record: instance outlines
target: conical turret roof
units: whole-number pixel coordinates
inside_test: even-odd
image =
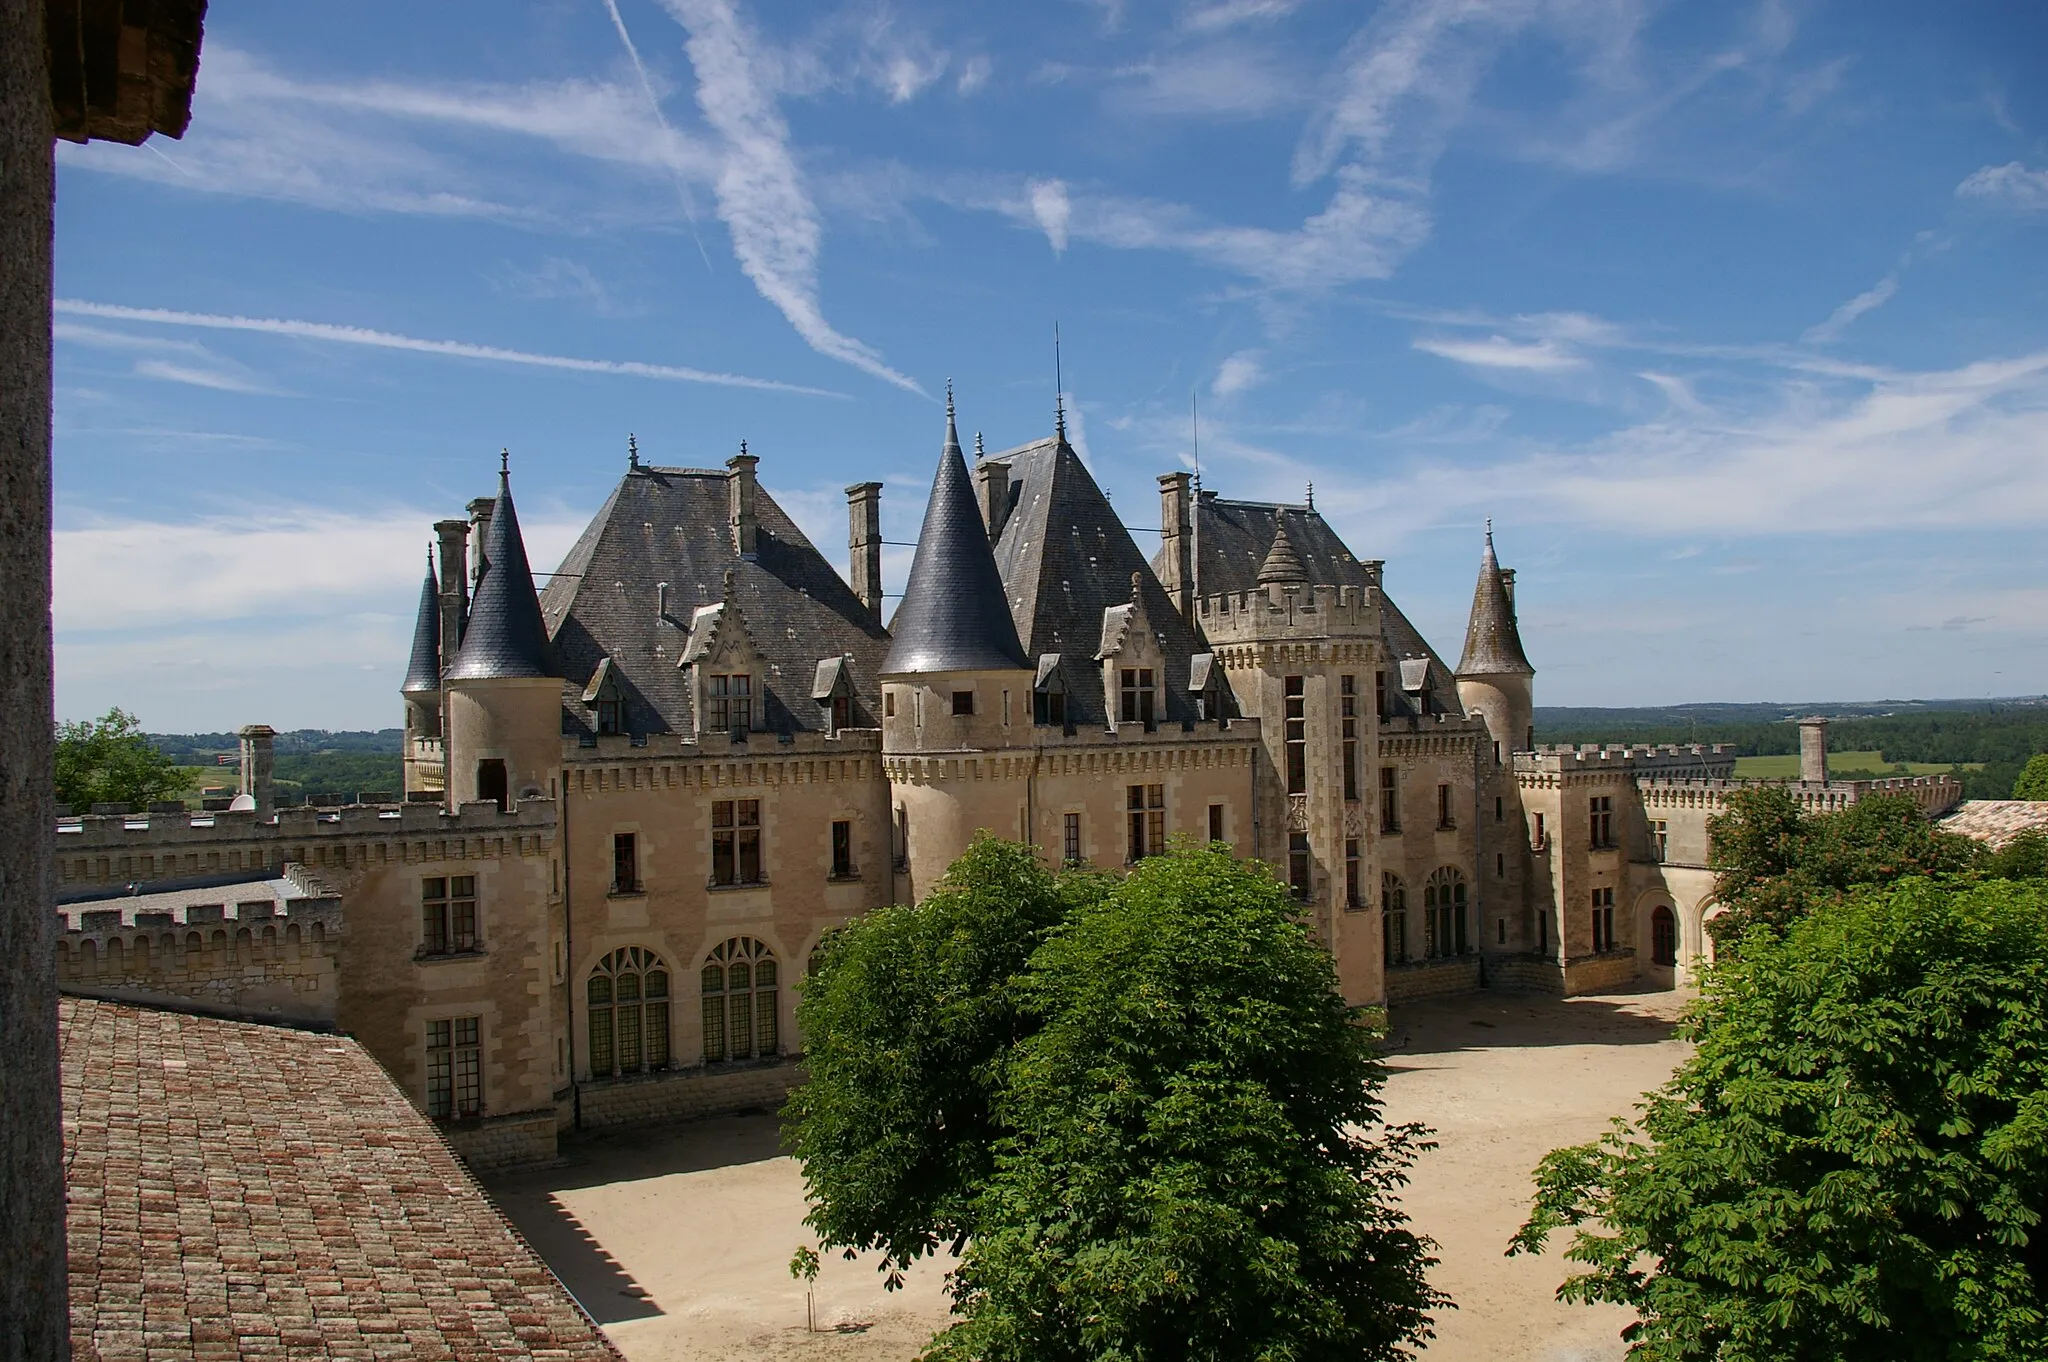
[[[449,680],[532,678],[550,676],[548,639],[509,486],[509,473],[502,469],[500,486],[484,541],[485,570],[474,594],[460,652],[446,674]]]
[[[1503,572],[1498,564],[1489,522],[1464,650],[1457,672],[1459,677],[1510,674],[1534,675],[1534,668],[1526,659]]]
[[[1306,584],[1309,579],[1305,568],[1287,533],[1284,522],[1276,518],[1276,535],[1257,575],[1257,582],[1262,586],[1274,584]]]
[[[965,463],[949,395],[945,439],[905,592],[890,625],[893,641],[882,671],[885,675],[1027,668],[1026,662]]]
[[[422,694],[439,692],[441,683],[440,630],[438,586],[430,555],[422,588],[408,669],[401,690],[403,694]]]

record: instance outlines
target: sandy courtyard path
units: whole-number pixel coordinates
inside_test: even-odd
[[[633,1362],[790,1357],[907,1360],[947,1317],[941,1270],[923,1266],[896,1293],[885,1292],[871,1262],[826,1258],[815,1292],[819,1333],[806,1333],[804,1289],[788,1276],[787,1264],[804,1234],[801,1176],[779,1149],[774,1118],[762,1114],[707,1122],[671,1130],[585,1138],[566,1145],[566,1166],[490,1180],[492,1195]],[[1526,1209],[1530,1171],[1545,1150],[1590,1138],[1668,1075],[1685,1050],[1669,1033],[1682,998],[1668,993],[1555,1000],[1484,994],[1401,1006],[1392,1016],[1388,1118],[1428,1123],[1441,1147],[1424,1157],[1403,1199],[1415,1224],[1440,1243],[1433,1279],[1461,1308],[1443,1313],[1427,1357],[1492,1362],[1604,1362],[1622,1357],[1620,1310],[1558,1305],[1551,1294],[1567,1268],[1556,1249],[1539,1260],[1503,1258],[1503,1249]]]

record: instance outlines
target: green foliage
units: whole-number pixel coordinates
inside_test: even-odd
[[[1857,886],[1884,883],[1909,875],[1957,874],[1978,868],[1985,853],[1975,841],[1934,827],[1907,796],[1872,796],[1837,812],[1807,816],[1789,789],[1763,785],[1730,793],[1725,811],[1708,819],[1716,897],[1730,910],[1709,924],[1718,945],[1731,945],[1756,925],[1779,930],[1814,907]]]
[[[1600,1142],[1551,1152],[1537,1168],[1534,1207],[1509,1252],[1538,1251],[1556,1231],[1572,1231],[1568,1258],[1588,1269],[1560,1286],[1560,1299],[1628,1305],[1641,1317],[1624,1332],[1636,1362],[1836,1362],[2022,1362],[2048,1358],[2048,1135],[2048,884],[1916,879],[1851,895],[1744,943],[1744,953],[1714,966],[1686,1025],[1697,1051],[1644,1105],[1638,1126],[1621,1122]]]
[[[57,725],[53,770],[57,801],[83,813],[96,803],[125,803],[134,807],[181,796],[187,781],[171,757],[154,747],[133,716],[115,707],[99,719]]]
[[[2048,801],[2048,751],[2031,756],[2015,782],[2011,792],[2012,799],[2032,801]]]
[[[966,1359],[1167,1358],[1392,1358],[1429,1335],[1429,1310],[1449,1303],[1424,1282],[1430,1244],[1410,1231],[1391,1196],[1426,1139],[1419,1127],[1382,1127],[1374,1036],[1343,1007],[1329,958],[1297,920],[1298,908],[1267,872],[1216,849],[1177,848],[1117,881],[1092,871],[1054,876],[1025,848],[979,838],[923,906],[873,913],[835,936],[799,1004],[812,1080],[787,1110],[814,1204],[808,1221],[828,1247],[881,1249],[890,1272],[946,1244],[964,1256],[951,1281],[959,1323],[933,1342],[930,1357]]]
[[[2038,830],[2030,830],[2018,834],[1996,851],[1988,854],[1983,862],[1983,873],[1988,878],[2014,880],[2048,878],[2048,834]]]
[[[789,1265],[789,1271],[791,1278],[814,1284],[819,1272],[821,1263],[820,1257],[816,1250],[807,1245],[800,1245],[795,1252]]]

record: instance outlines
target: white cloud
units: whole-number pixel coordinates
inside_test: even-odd
[[[1212,391],[1217,398],[1225,398],[1250,389],[1263,381],[1265,376],[1261,362],[1261,351],[1247,350],[1232,354],[1223,361],[1212,384]]]
[[[1275,21],[1286,16],[1299,7],[1300,0],[1211,0],[1192,5],[1180,16],[1180,26],[1194,32],[1215,32],[1251,23]]]
[[[740,266],[764,298],[776,306],[811,348],[921,396],[921,386],[888,366],[873,348],[835,330],[825,318],[819,299],[818,262],[823,230],[790,145],[789,127],[775,104],[751,36],[727,0],[663,0],[689,34],[685,47],[697,77],[697,102],[707,122],[723,139],[722,163],[715,186],[719,215],[728,227]]]
[[[2015,161],[1997,166],[1985,166],[1967,177],[1956,187],[1957,196],[1978,199],[2030,213],[2048,211],[2048,169],[2033,170]]]
[[[1825,343],[1837,340],[1850,324],[1863,315],[1880,307],[1897,293],[1899,286],[1898,272],[1894,270],[1869,289],[1851,298],[1836,308],[1826,320],[1807,330],[1801,339],[1809,343]]]
[[[1415,349],[1460,363],[1485,368],[1548,373],[1581,369],[1587,364],[1584,358],[1551,339],[1521,344],[1499,334],[1484,339],[1419,338],[1411,343]]]
[[[1047,238],[1056,254],[1063,254],[1067,248],[1071,207],[1065,183],[1055,180],[1034,180],[1027,185],[1030,214]]]
[[[1171,50],[1108,73],[1104,79],[1106,98],[1114,109],[1149,115],[1241,118],[1262,116],[1305,103],[1313,83],[1271,48],[1230,40]]]
[[[247,394],[270,394],[276,390],[252,378],[220,369],[204,369],[160,359],[146,358],[135,362],[134,371],[138,376],[220,391]]]
[[[976,54],[963,62],[955,85],[956,93],[963,97],[973,95],[985,87],[992,74],[992,64],[988,56]]]
[[[1637,376],[1656,387],[1674,407],[1690,415],[1705,415],[1708,409],[1697,397],[1688,381],[1676,375],[1647,370],[1638,372]]]
[[[751,377],[634,361],[597,360],[542,354],[461,342],[424,339],[363,328],[295,320],[194,313],[152,308],[139,308],[71,299],[57,299],[52,308],[56,313],[157,324],[277,335],[300,339],[556,369],[738,387],[815,396],[842,396],[829,391]]]

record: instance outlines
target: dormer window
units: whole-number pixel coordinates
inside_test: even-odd
[[[616,735],[622,732],[622,706],[616,695],[606,695],[599,698],[596,708],[596,731],[601,736]]]
[[[852,726],[852,701],[850,696],[844,695],[831,696],[830,713],[831,732],[835,733]]]
[[[727,732],[738,738],[753,728],[751,675],[746,673],[734,674],[715,674],[706,678],[705,692],[706,714],[705,731]]]
[[[1037,692],[1034,697],[1034,722],[1039,725],[1064,727],[1066,722],[1066,696],[1063,690],[1054,690]]]
[[[1119,722],[1140,722],[1149,733],[1155,727],[1154,672],[1153,668],[1122,668],[1120,672],[1120,697]]]

